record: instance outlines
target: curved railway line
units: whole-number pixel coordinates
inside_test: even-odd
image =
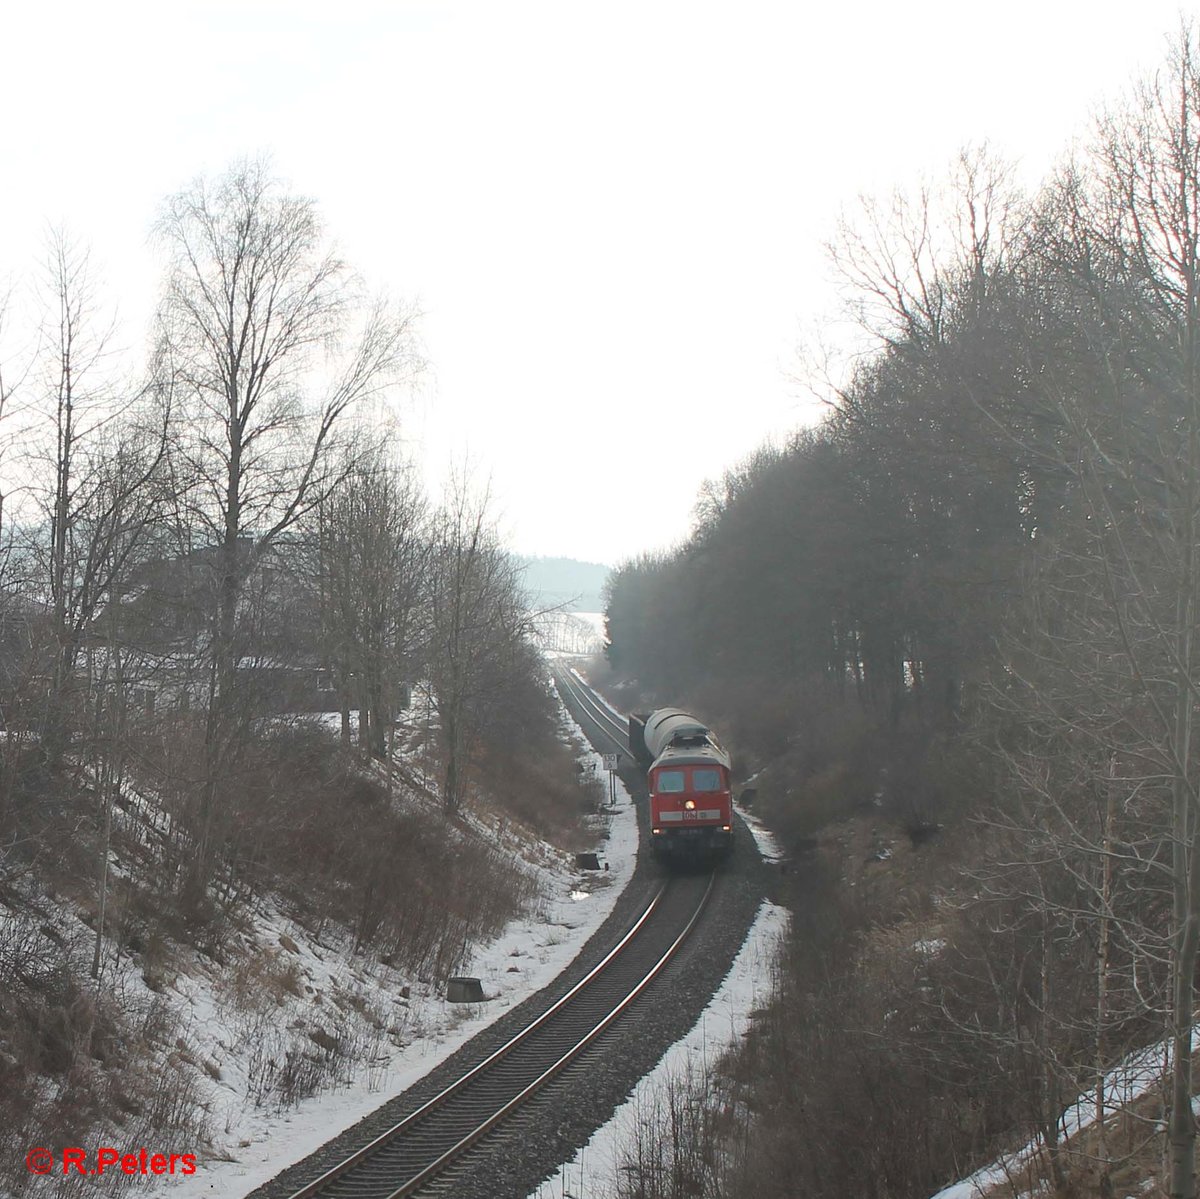
[[[575,985],[495,1050],[403,1119],[290,1195],[290,1199],[396,1199],[436,1191],[451,1167],[464,1165],[464,1157],[502,1126],[524,1104],[588,1052],[653,985],[695,929],[712,894],[716,875],[667,878],[614,947]],[[585,730],[598,749],[610,742],[627,755],[626,730],[614,712],[599,701],[570,669],[558,668],[555,678],[591,726]]]
[[[554,674],[556,684],[564,694],[564,700],[571,699],[584,719],[581,723],[591,727],[584,727],[585,734],[595,729],[604,741],[614,743],[622,754],[629,755],[628,725],[584,683],[571,667],[556,666]]]

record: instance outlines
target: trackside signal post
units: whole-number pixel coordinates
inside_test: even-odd
[[[615,780],[615,776],[620,764],[620,753],[603,754],[603,767],[609,771],[609,788],[610,796],[609,807],[615,807],[616,803]]]

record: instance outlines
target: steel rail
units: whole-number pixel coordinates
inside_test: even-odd
[[[429,1113],[524,1041],[598,976],[638,933],[657,907],[668,886],[664,882],[632,926],[600,962],[553,1004],[502,1045],[444,1089],[359,1150],[289,1196],[289,1199],[308,1199],[389,1142],[405,1129]]]
[[[371,1161],[378,1155],[382,1158],[407,1130],[421,1136],[416,1127],[470,1083],[479,1079],[486,1090],[486,1072],[500,1063],[519,1044],[524,1043],[619,958],[655,912],[671,884],[665,882],[630,929],[604,958],[564,995],[490,1055],[396,1124],[290,1195],[288,1199],[309,1199],[332,1186],[342,1195],[360,1189],[382,1199],[400,1199],[426,1184],[562,1071],[616,1020],[660,973],[686,939],[703,913],[715,884],[715,874],[709,876],[703,895],[691,910],[684,925],[649,969],[642,969],[621,987],[618,996],[606,1001],[599,1019],[595,1010],[581,1012],[586,1032],[570,1032],[565,1051],[555,1043],[565,1029],[552,1036],[536,1052],[553,1054],[550,1066],[531,1063],[538,1072],[531,1082],[518,1077],[512,1084],[521,1088],[515,1095],[498,1095],[490,1107],[468,1093],[462,1098],[469,1104],[478,1102],[483,1115],[458,1114],[451,1121],[462,1121],[465,1115],[471,1122],[463,1133],[452,1127],[434,1136],[433,1153],[442,1147],[435,1143],[447,1133],[457,1139],[428,1164],[411,1163],[419,1171],[407,1178],[383,1180],[378,1176],[382,1162]],[[368,1176],[356,1184],[353,1172],[360,1168]]]
[[[589,684],[575,670],[569,669],[567,675],[570,685],[583,704],[605,724],[615,731],[619,741],[628,742],[628,719],[617,714]]]
[[[368,1193],[379,1199],[403,1199],[427,1185],[562,1072],[637,1000],[679,950],[704,912],[716,881],[713,873],[697,903],[684,888],[673,899],[694,902],[694,907],[672,909],[661,903],[673,883],[664,882],[630,928],[602,959],[563,995],[491,1053],[405,1117],[290,1195],[288,1199],[309,1199],[331,1189],[334,1194]],[[616,717],[589,696],[590,687],[573,673],[556,672],[576,704],[605,735],[625,749],[625,731]],[[636,954],[631,947],[644,931],[649,941]],[[662,908],[664,925],[650,918]],[[604,727],[620,729],[620,739]],[[648,969],[638,959],[654,960]],[[506,1063],[517,1047],[526,1047]]]
[[[628,718],[618,712],[573,667],[568,667],[566,673],[571,684],[582,699],[600,718],[619,731],[622,737],[627,737],[628,729]]]
[[[419,1174],[390,1194],[386,1199],[405,1199],[443,1170],[513,1111],[544,1086],[576,1057],[631,1005],[667,964],[690,933],[706,906],[716,879],[715,873],[710,876],[703,896],[684,928],[650,969],[625,997],[555,1062],[502,1107]]]
[[[622,750],[628,753],[628,725],[623,723],[603,704],[593,697],[591,690],[574,671],[569,670],[559,671],[556,676],[570,696],[583,710],[586,716],[601,729],[604,735],[615,741]]]

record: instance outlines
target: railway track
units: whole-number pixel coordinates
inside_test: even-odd
[[[568,993],[490,1056],[392,1128],[312,1182],[292,1194],[293,1199],[398,1199],[416,1194],[570,1064],[637,1000],[671,960],[698,920],[712,891],[713,875],[703,879],[674,879],[664,885],[619,944]]]
[[[622,938],[579,982],[496,1050],[390,1128],[298,1190],[290,1192],[290,1199],[396,1199],[443,1190],[448,1173],[452,1177],[469,1168],[472,1149],[483,1149],[521,1107],[600,1042],[607,1030],[619,1021],[657,981],[698,923],[713,890],[716,875],[672,877],[662,884]],[[617,716],[589,694],[585,684],[568,670],[557,671],[559,682],[593,727],[585,730],[599,749],[611,743],[627,755],[625,728]]]
[[[559,664],[555,669],[555,680],[565,700],[570,699],[584,719],[580,722],[589,736],[594,731],[599,734],[603,744],[613,743],[622,754],[629,755],[627,722],[604,703],[594,693],[570,667]]]

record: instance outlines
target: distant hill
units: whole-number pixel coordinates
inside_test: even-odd
[[[605,606],[601,591],[612,569],[606,565],[565,558],[543,557],[514,556],[523,570],[523,585],[537,607],[545,608],[563,605],[567,612],[601,612]]]

